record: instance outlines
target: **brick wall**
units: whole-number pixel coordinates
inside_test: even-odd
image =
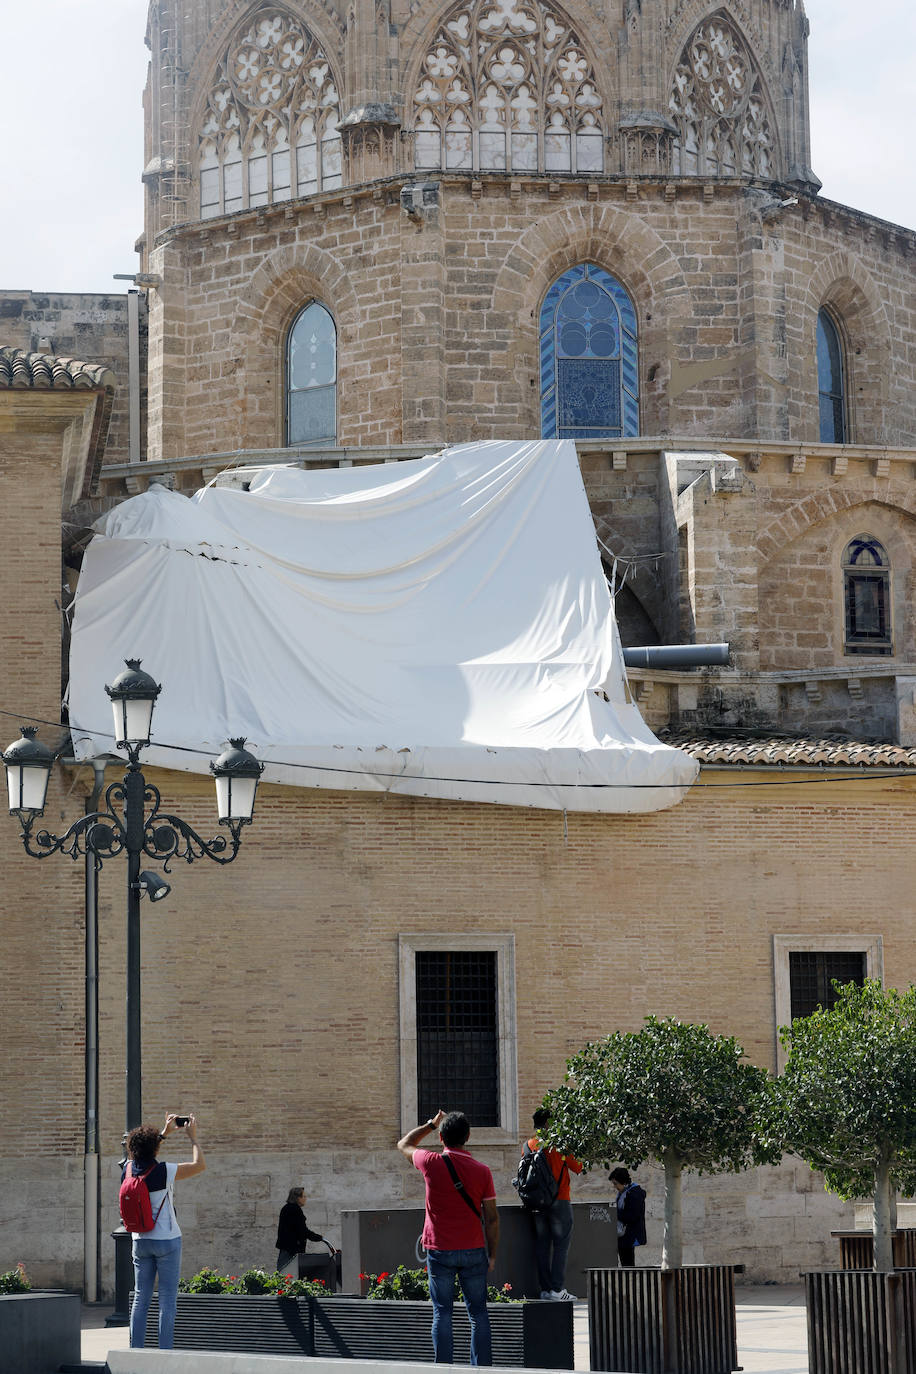
[[[239,859],[227,869],[201,864],[175,872],[171,897],[143,913],[144,1115],[155,1121],[168,1110],[197,1111],[210,1171],[185,1189],[189,1268],[212,1260],[232,1267],[271,1258],[275,1216],[292,1181],[306,1182],[313,1224],[334,1238],[341,1208],[418,1199],[418,1186],[392,1149],[400,1130],[397,936],[421,931],[512,932],[515,938],[520,1118],[562,1074],[565,1058],[592,1036],[637,1027],[648,1012],[707,1022],[714,1031],[735,1033],[754,1061],[772,1067],[775,1041],[772,935],[866,932],[883,935],[886,982],[904,986],[916,969],[908,869],[913,800],[911,780],[736,786],[734,775],[708,773],[681,806],[650,817],[568,816],[543,812],[265,787]],[[688,1227],[694,1258],[741,1258],[757,1277],[792,1277],[804,1263],[828,1259],[827,1231],[849,1216],[802,1169],[786,1168],[689,1186]],[[103,1191],[112,1221],[123,1084],[124,873],[115,861],[102,872],[101,917]],[[42,1084],[74,1083],[73,1103],[41,1086],[57,1115],[62,1166],[79,1151],[77,1061],[65,1032],[80,1016],[79,940],[65,924],[59,939],[70,969],[52,1041],[44,1046]],[[46,1137],[34,1114],[34,1074],[9,1089],[6,1177],[26,1176]],[[167,804],[209,834],[214,810],[209,782],[164,773],[156,778]],[[38,1238],[58,1211],[50,1192],[43,1206],[30,1184],[33,1232],[19,1232],[25,1260],[49,1263]],[[508,1145],[485,1148],[507,1202],[515,1151]],[[33,994],[22,975],[7,997],[8,1016],[28,1019]],[[49,875],[26,873],[22,890],[47,897]],[[604,1183],[593,1179],[581,1196],[603,1196]],[[652,1176],[653,1208],[660,1207],[659,1180]]]

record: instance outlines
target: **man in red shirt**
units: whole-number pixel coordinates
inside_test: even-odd
[[[422,1242],[427,1251],[427,1266],[433,1311],[432,1338],[436,1363],[453,1364],[452,1315],[455,1279],[457,1275],[471,1324],[471,1365],[492,1365],[491,1331],[486,1305],[488,1272],[494,1267],[499,1237],[499,1223],[492,1172],[465,1148],[471,1128],[465,1115],[458,1112],[445,1113],[441,1108],[434,1117],[399,1139],[397,1147],[423,1175],[426,1189],[426,1213]],[[443,1151],[419,1148],[419,1141],[438,1129]]]
[[[570,1195],[569,1172],[581,1174],[583,1166],[573,1155],[564,1155],[552,1148],[545,1146],[545,1153],[559,1185],[556,1198],[548,1210],[532,1212],[535,1229],[535,1248],[541,1299],[557,1301],[576,1300],[565,1287],[565,1271],[573,1224],[573,1217]],[[537,1131],[542,1130],[550,1121],[550,1112],[543,1107],[533,1113],[533,1123]],[[541,1140],[535,1136],[528,1140],[528,1148],[534,1152],[541,1148]]]

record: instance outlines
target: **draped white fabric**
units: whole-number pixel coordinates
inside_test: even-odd
[[[627,697],[619,641],[574,446],[570,441],[492,442],[456,446],[422,460],[308,472],[285,466],[251,470],[250,490],[210,486],[188,499],[155,485],[100,519],[81,571],[73,619],[69,701],[75,752],[81,758],[112,751],[110,714],[103,686],[117,675],[125,657],[137,657],[163,687],[153,718],[153,741],[143,760],[167,767],[203,772],[227,738],[241,736],[266,765],[265,780],[300,786],[368,790],[577,811],[647,812],[673,805],[696,778],[696,762],[655,739]]]

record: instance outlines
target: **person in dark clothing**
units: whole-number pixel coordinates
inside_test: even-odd
[[[626,1168],[618,1167],[608,1175],[617,1193],[616,1205],[617,1209],[618,1252],[619,1262],[622,1267],[635,1267],[635,1246],[645,1245],[647,1240],[645,1226],[645,1192],[631,1177]]]
[[[321,1235],[308,1228],[304,1211],[304,1207],[307,1199],[304,1187],[294,1187],[289,1192],[287,1201],[282,1208],[279,1217],[276,1244],[278,1255],[277,1270],[285,1270],[295,1258],[297,1262],[297,1272],[302,1272],[298,1257],[305,1253],[307,1241],[321,1242],[326,1245],[332,1255],[336,1253],[333,1246]]]

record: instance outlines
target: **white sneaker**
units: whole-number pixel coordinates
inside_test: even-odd
[[[550,1297],[555,1301],[579,1301],[576,1297],[564,1288],[563,1290],[557,1291],[555,1290],[551,1292]]]
[[[542,1290],[539,1297],[543,1300],[555,1300],[556,1295],[553,1291],[549,1290]]]

